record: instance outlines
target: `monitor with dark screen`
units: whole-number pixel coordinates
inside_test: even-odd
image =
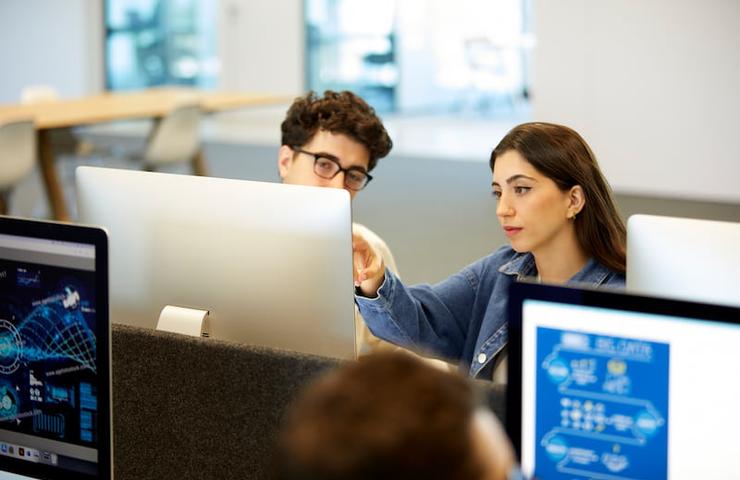
[[[2,478],[81,479],[111,479],[110,348],[107,290],[107,238],[104,230],[73,225],[0,217],[0,470]]]

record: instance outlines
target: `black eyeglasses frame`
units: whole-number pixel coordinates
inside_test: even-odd
[[[347,175],[345,175],[345,180],[344,184],[346,188],[355,191],[363,190],[370,182],[373,178],[368,172],[361,168],[354,166],[347,168],[342,167],[338,159],[335,158],[326,154],[310,152],[303,149],[297,146],[290,147],[294,152],[308,155],[314,157],[314,173],[322,178],[329,179],[336,177],[341,171],[346,173],[351,171],[360,172],[366,177],[366,180],[362,187],[358,189],[347,185]],[[337,171],[330,177],[326,177],[318,173],[315,168],[320,157],[333,162],[337,167]]]

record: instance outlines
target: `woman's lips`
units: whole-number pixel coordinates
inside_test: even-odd
[[[521,227],[514,227],[506,226],[504,227],[503,228],[505,233],[508,237],[512,237],[519,233],[522,229]]]

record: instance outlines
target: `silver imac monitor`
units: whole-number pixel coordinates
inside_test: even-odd
[[[226,179],[88,167],[79,167],[76,174],[79,215],[82,222],[103,226],[109,231],[110,244],[111,322],[154,328],[163,307],[172,306],[208,311],[210,337],[339,358],[355,358],[350,199],[345,190]]]
[[[645,215],[633,215],[627,221],[627,250],[626,287],[630,292],[712,303],[740,306],[740,223]]]

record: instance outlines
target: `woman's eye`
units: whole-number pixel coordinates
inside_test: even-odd
[[[501,192],[499,191],[492,191],[492,195],[497,199],[499,199],[501,196]]]
[[[514,192],[518,195],[524,194],[528,192],[531,188],[532,187],[526,187],[520,186],[518,187],[514,187]]]

